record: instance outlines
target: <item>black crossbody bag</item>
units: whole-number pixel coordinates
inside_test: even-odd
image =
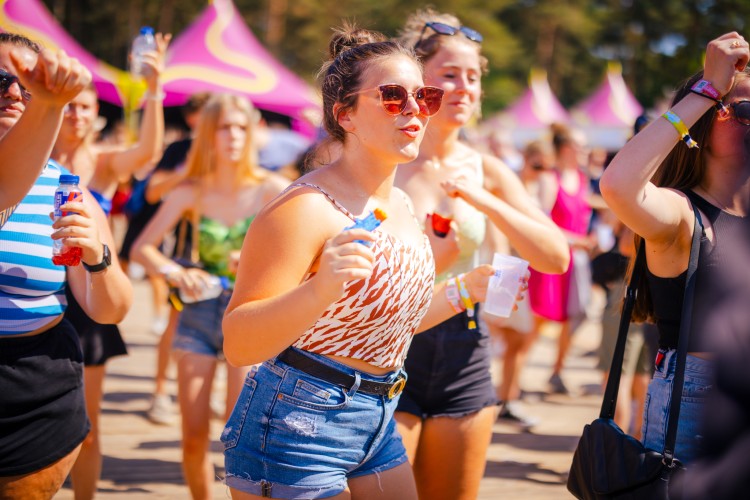
[[[619,387],[628,330],[636,296],[636,287],[645,266],[645,242],[641,241],[630,282],[627,288],[625,301],[620,322],[617,342],[599,417],[590,424],[585,426],[574,455],[566,487],[576,498],[588,500],[615,499],[622,500],[667,499],[670,476],[685,468],[674,455],[688,343],[692,319],[695,279],[703,225],[697,209],[693,206],[695,220],[685,287],[677,351],[676,370],[672,391],[665,445],[661,452],[648,449],[638,440],[622,431],[613,421]]]

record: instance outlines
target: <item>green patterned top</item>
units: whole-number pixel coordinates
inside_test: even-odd
[[[228,269],[230,251],[241,249],[246,233],[255,215],[241,220],[230,226],[226,226],[222,222],[203,216],[200,221],[199,232],[199,256],[205,270],[214,275],[228,277],[233,283],[235,276]]]

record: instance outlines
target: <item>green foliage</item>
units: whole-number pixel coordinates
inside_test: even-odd
[[[647,107],[662,99],[679,81],[701,68],[703,52],[708,41],[732,29],[747,34],[750,6],[748,0],[661,0],[657,2],[642,0],[433,0],[430,4],[439,10],[453,13],[485,36],[483,51],[490,61],[490,72],[485,78],[484,114],[488,115],[508,105],[525,89],[531,68],[545,68],[553,90],[564,105],[571,106],[590,94],[603,78],[608,60],[621,62],[626,81],[641,103]],[[355,20],[359,25],[395,35],[410,11],[428,5],[426,1],[418,0],[407,5],[397,0],[235,0],[235,4],[256,36],[280,61],[311,83],[326,54],[331,28],[342,24],[343,19]],[[178,34],[207,6],[206,0],[42,0],[72,36],[96,56],[117,67],[125,67],[128,47],[133,36],[141,25],[147,24]],[[277,24],[269,22],[273,10]],[[275,32],[271,26],[279,26],[281,31]]]

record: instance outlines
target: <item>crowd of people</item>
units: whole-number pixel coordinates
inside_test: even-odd
[[[523,402],[521,382],[526,357],[541,331],[557,324],[557,356],[550,360],[549,393],[570,394],[564,366],[576,330],[587,317],[602,320],[600,367],[606,383],[628,266],[639,243],[645,240],[646,272],[638,290],[634,324],[628,340],[616,423],[656,451],[664,447],[692,228],[701,228],[698,280],[675,453],[681,463],[696,464],[697,474],[675,480],[674,493],[688,497],[717,487],[716,463],[742,452],[721,426],[705,418],[709,397],[738,415],[727,424],[741,437],[742,393],[718,361],[747,351],[742,302],[748,291],[729,266],[741,265],[750,199],[750,85],[747,41],[733,32],[709,42],[704,69],[682,83],[664,117],[637,120],[633,138],[608,162],[607,152],[588,148],[582,132],[555,123],[547,136],[515,152],[498,135],[486,144],[468,140],[463,131],[479,113],[486,65],[481,34],[453,15],[426,9],[411,14],[395,39],[349,24],[334,31],[319,75],[323,114],[318,141],[310,147],[299,137],[275,143],[265,119],[246,97],[226,93],[198,94],[188,99],[184,115],[191,135],[166,146],[161,74],[170,36],[157,34],[157,48],[143,57],[145,93],[138,139],[130,145],[98,142],[97,97],[89,72],[77,61],[15,33],[0,33],[0,148],[13,166],[0,169],[0,498],[52,498],[69,475],[76,499],[94,498],[102,468],[100,407],[107,359],[128,354],[118,327],[133,302],[129,266],[141,265],[152,284],[155,333],[160,334],[154,391],[148,418],[168,426],[180,414],[183,475],[192,498],[210,498],[215,475],[209,456],[216,370],[226,365],[226,394],[221,397],[226,485],[234,498],[477,498],[495,421],[509,422],[529,432],[539,420]],[[509,319],[484,312],[493,253],[514,254],[530,263]],[[118,186],[133,179],[128,230],[117,245],[108,218]],[[52,215],[59,179],[77,175],[83,192]],[[51,261],[53,242],[81,249],[81,265],[61,267]],[[178,411],[173,408],[165,383],[170,361],[176,363]],[[369,214],[379,214],[380,226],[370,231],[359,224]],[[723,483],[724,493],[743,487],[741,466],[734,482]],[[729,313],[715,336],[716,308]],[[499,378],[492,379],[493,353],[502,366]],[[604,297],[597,312],[591,295]]]

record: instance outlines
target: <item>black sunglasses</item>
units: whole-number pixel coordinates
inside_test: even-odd
[[[474,42],[479,43],[483,42],[483,36],[477,31],[467,27],[466,26],[456,27],[446,24],[438,22],[427,22],[421,31],[419,40],[415,46],[415,50],[424,40],[424,34],[427,28],[431,29],[436,33],[441,35],[450,36],[456,35],[458,32],[463,33],[466,38]]]
[[[22,98],[27,101],[31,100],[31,94],[26,88],[22,86],[17,76],[11,74],[4,70],[0,69],[0,93],[7,93],[12,84],[17,82],[19,86]]]
[[[750,100],[741,100],[730,103],[728,107],[731,111],[730,112],[736,121],[746,126],[750,126]]]
[[[413,96],[419,107],[420,113],[425,116],[431,116],[438,112],[441,106],[442,99],[444,92],[441,88],[429,86],[425,86],[417,89],[413,92],[408,92],[408,90],[402,86],[397,84],[385,84],[374,88],[361,90],[348,95],[357,94],[374,90],[378,90],[382,106],[387,113],[391,115],[397,115],[403,112],[408,102],[409,96]]]

